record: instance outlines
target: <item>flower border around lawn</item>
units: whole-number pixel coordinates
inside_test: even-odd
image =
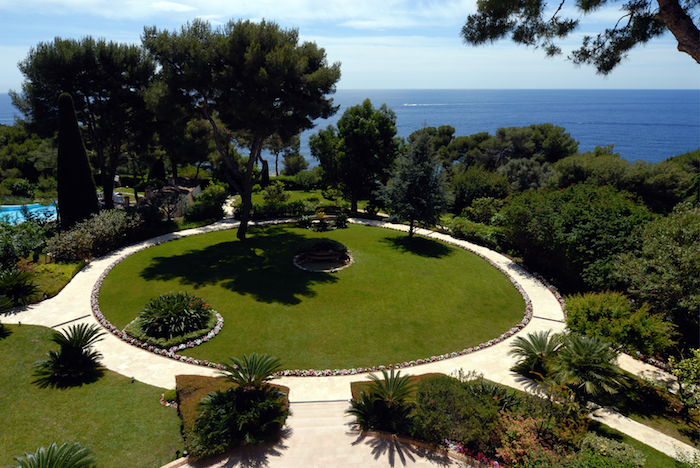
[[[305,370],[296,369],[279,371],[275,375],[282,376],[318,377],[322,376],[353,375],[385,369],[400,369],[443,360],[468,354],[490,347],[516,334],[530,322],[533,312],[531,299],[514,277],[490,259],[453,239],[452,241],[439,239],[441,241],[468,250],[483,259],[506,276],[522,296],[525,303],[525,312],[522,320],[513,327],[499,336],[484,343],[458,351],[394,364],[345,369]],[[160,348],[150,343],[140,341],[114,326],[103,315],[99,306],[99,292],[105,278],[116,265],[129,256],[147,248],[185,237],[181,235],[162,241],[153,242],[120,257],[107,267],[93,287],[91,295],[91,305],[94,316],[109,332],[128,343],[159,355],[191,364],[223,369],[221,364],[179,355],[178,351],[193,347],[208,341],[219,333],[223,325],[223,317],[217,312],[217,324],[211,331],[199,338],[167,349]],[[352,218],[351,223],[400,230],[397,226],[386,223]],[[557,290],[539,275],[532,275],[549,289],[563,306],[564,300]],[[230,225],[216,226],[206,231],[189,234],[195,235],[236,228],[238,224]],[[259,221],[255,225],[287,224],[295,222],[292,218],[279,220]],[[522,267],[514,265],[524,273],[528,273]]]

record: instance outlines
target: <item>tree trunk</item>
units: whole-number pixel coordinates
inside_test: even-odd
[[[353,193],[352,195],[351,193],[351,212],[357,213],[357,208],[358,202],[357,195]]]
[[[700,31],[692,20],[679,4],[678,0],[658,0],[659,10],[656,17],[665,23],[667,27],[675,37],[678,43],[677,49],[690,55],[696,62],[700,64]]]
[[[246,171],[244,175],[241,189],[242,205],[242,213],[237,235],[238,240],[245,240],[252,207],[252,188],[254,184],[253,175],[255,163],[259,160],[263,144],[263,139],[254,135],[250,155],[246,167]]]
[[[413,237],[414,231],[414,219],[411,219],[410,222],[409,233],[408,237],[411,238]]]

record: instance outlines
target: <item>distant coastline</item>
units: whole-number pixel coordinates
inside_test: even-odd
[[[495,133],[499,127],[524,126],[539,123],[550,123],[564,127],[580,144],[578,149],[582,152],[594,150],[595,146],[614,145],[614,150],[627,160],[657,162],[700,147],[700,90],[606,90],[588,89],[559,90],[362,90],[339,89],[333,97],[340,110],[330,120],[316,120],[314,129],[303,132],[301,152],[313,166],[317,162],[311,157],[308,141],[309,135],[336,122],[346,108],[360,103],[368,97],[376,108],[385,103],[397,114],[397,133],[405,139],[414,131],[425,126],[450,125],[456,129],[455,136],[463,136],[481,132]],[[13,125],[15,111],[7,93],[0,93],[0,124]],[[274,165],[272,157],[268,155],[268,160]]]

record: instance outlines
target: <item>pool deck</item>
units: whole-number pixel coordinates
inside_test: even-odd
[[[319,377],[280,377],[273,382],[289,387],[292,415],[288,420],[285,435],[279,444],[257,449],[236,449],[220,459],[190,464],[185,458],[165,466],[187,468],[249,466],[288,467],[365,466],[369,467],[422,466],[444,463],[448,466],[464,466],[453,460],[436,460],[436,455],[400,442],[360,436],[344,412],[349,406],[351,381],[366,380],[369,374]],[[237,227],[239,223],[230,217],[209,226],[168,234],[127,247],[91,262],[54,298],[17,310],[2,318],[2,322],[40,325],[56,329],[79,323],[98,324],[92,312],[91,294],[101,275],[116,261],[145,247],[181,237]],[[169,389],[175,388],[175,376],[182,374],[214,376],[218,373],[214,369],[181,362],[149,352],[128,344],[111,333],[94,346],[104,356],[102,360],[104,367],[153,386]],[[531,299],[533,308],[533,318],[517,335],[539,331],[561,332],[565,330],[564,312],[554,293],[533,276],[504,256],[485,248],[428,230],[418,229],[416,234],[451,243],[475,252],[486,258],[513,277]],[[475,352],[431,363],[403,369],[402,374],[444,373],[449,375],[460,370],[481,372],[487,379],[529,392],[531,382],[510,370],[515,361],[508,353],[513,336],[499,343]],[[592,417],[670,456],[700,454],[696,449],[609,410],[596,410]],[[673,376],[623,354],[617,362],[623,369],[646,378],[674,383]],[[350,219],[354,223],[406,231],[409,227],[374,221]],[[289,220],[275,220],[280,224]]]

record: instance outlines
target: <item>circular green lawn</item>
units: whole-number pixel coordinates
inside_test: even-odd
[[[106,318],[122,330],[152,297],[171,291],[194,292],[209,301],[225,320],[221,333],[210,341],[179,354],[224,363],[229,357],[254,352],[271,354],[280,358],[287,369],[315,369],[364,367],[408,361],[461,350],[495,338],[518,323],[523,317],[525,305],[522,297],[505,275],[474,254],[442,242],[419,237],[409,240],[406,234],[385,229],[354,225],[346,229],[317,233],[287,225],[249,228],[247,241],[236,240],[236,230],[221,231],[188,237],[143,250],[123,260],[107,276],[100,291],[100,307]],[[337,273],[313,273],[300,270],[293,265],[292,259],[299,245],[311,237],[325,237],[338,240],[348,247],[355,261],[351,266]]]

